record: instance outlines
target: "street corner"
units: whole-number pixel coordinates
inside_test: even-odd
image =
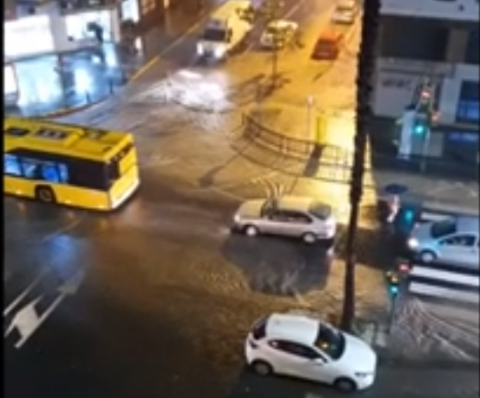
[[[380,227],[360,225],[358,229],[355,251],[355,256],[356,262],[372,269],[383,271],[388,268],[389,264],[393,263],[394,257],[388,236],[386,236],[384,231]],[[347,251],[347,225],[341,224],[339,230],[335,246],[335,250],[339,258],[345,258]]]
[[[326,286],[329,275],[332,258],[331,252],[324,244],[306,245],[298,242],[270,237],[260,237],[253,239],[238,233],[232,233],[224,243],[222,250],[224,257],[242,272],[251,290],[257,292],[279,296],[293,296],[302,295],[314,290],[321,290]]]

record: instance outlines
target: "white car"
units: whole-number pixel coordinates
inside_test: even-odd
[[[363,340],[340,331],[327,323],[305,315],[289,313],[275,313],[257,321],[246,339],[245,346],[246,363],[258,374],[264,376],[272,374],[291,376],[332,385],[342,391],[349,392],[366,389],[373,384],[376,376],[377,356],[373,349]]]
[[[273,48],[281,49],[286,45],[293,40],[298,31],[299,26],[296,22],[284,20],[276,20],[269,23],[264,31],[261,36],[260,41],[261,46],[268,49],[275,49]]]
[[[424,263],[442,262],[451,265],[457,265],[464,268],[479,270],[479,218],[474,216],[460,216],[447,218],[439,221],[417,224],[412,231],[408,240],[408,248]]]
[[[290,237],[301,238],[307,243],[314,243],[318,240],[329,240],[334,238],[336,233],[337,225],[336,221],[332,213],[332,208],[328,205],[310,198],[290,196],[287,196],[276,199],[257,199],[245,201],[239,208],[234,216],[234,229],[243,232],[247,235],[252,237],[262,234],[276,235]]]
[[[358,11],[358,7],[356,1],[352,0],[344,0],[337,3],[336,7],[332,16],[332,22],[336,24],[345,24],[350,25],[354,23]]]

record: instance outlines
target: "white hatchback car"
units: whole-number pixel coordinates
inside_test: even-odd
[[[376,376],[377,356],[373,349],[361,339],[340,331],[328,324],[308,316],[289,313],[282,314],[275,313],[256,322],[245,343],[245,352],[247,364],[258,374],[265,376],[271,374],[291,376],[332,385],[342,391],[349,392],[366,389],[373,384]]]
[[[245,201],[239,208],[234,217],[234,229],[241,231],[250,236],[255,236],[259,234],[267,234],[291,237],[301,238],[307,243],[313,243],[320,239],[325,240],[329,240],[335,237],[337,226],[336,220],[332,214],[332,208],[328,205],[312,199],[303,197],[286,196],[276,199],[258,199]]]

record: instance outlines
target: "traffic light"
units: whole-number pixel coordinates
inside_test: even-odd
[[[415,118],[413,127],[413,131],[415,135],[424,135],[428,132],[429,126],[429,122],[428,117],[426,114],[418,113],[417,114]]]
[[[400,277],[396,271],[388,271],[386,274],[388,292],[392,298],[396,298],[398,296],[400,289]]]

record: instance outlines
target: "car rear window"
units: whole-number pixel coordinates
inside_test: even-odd
[[[445,219],[447,220],[438,221],[433,223],[431,229],[431,236],[434,238],[438,238],[453,234],[458,231],[457,230],[457,225],[456,220],[452,219]]]
[[[259,340],[265,338],[266,334],[266,330],[267,318],[262,318],[255,323],[252,330],[252,335],[255,340]]]
[[[310,213],[319,218],[322,220],[326,220],[328,218],[332,215],[332,209],[330,206],[323,203],[318,202],[314,202],[310,207]]]

